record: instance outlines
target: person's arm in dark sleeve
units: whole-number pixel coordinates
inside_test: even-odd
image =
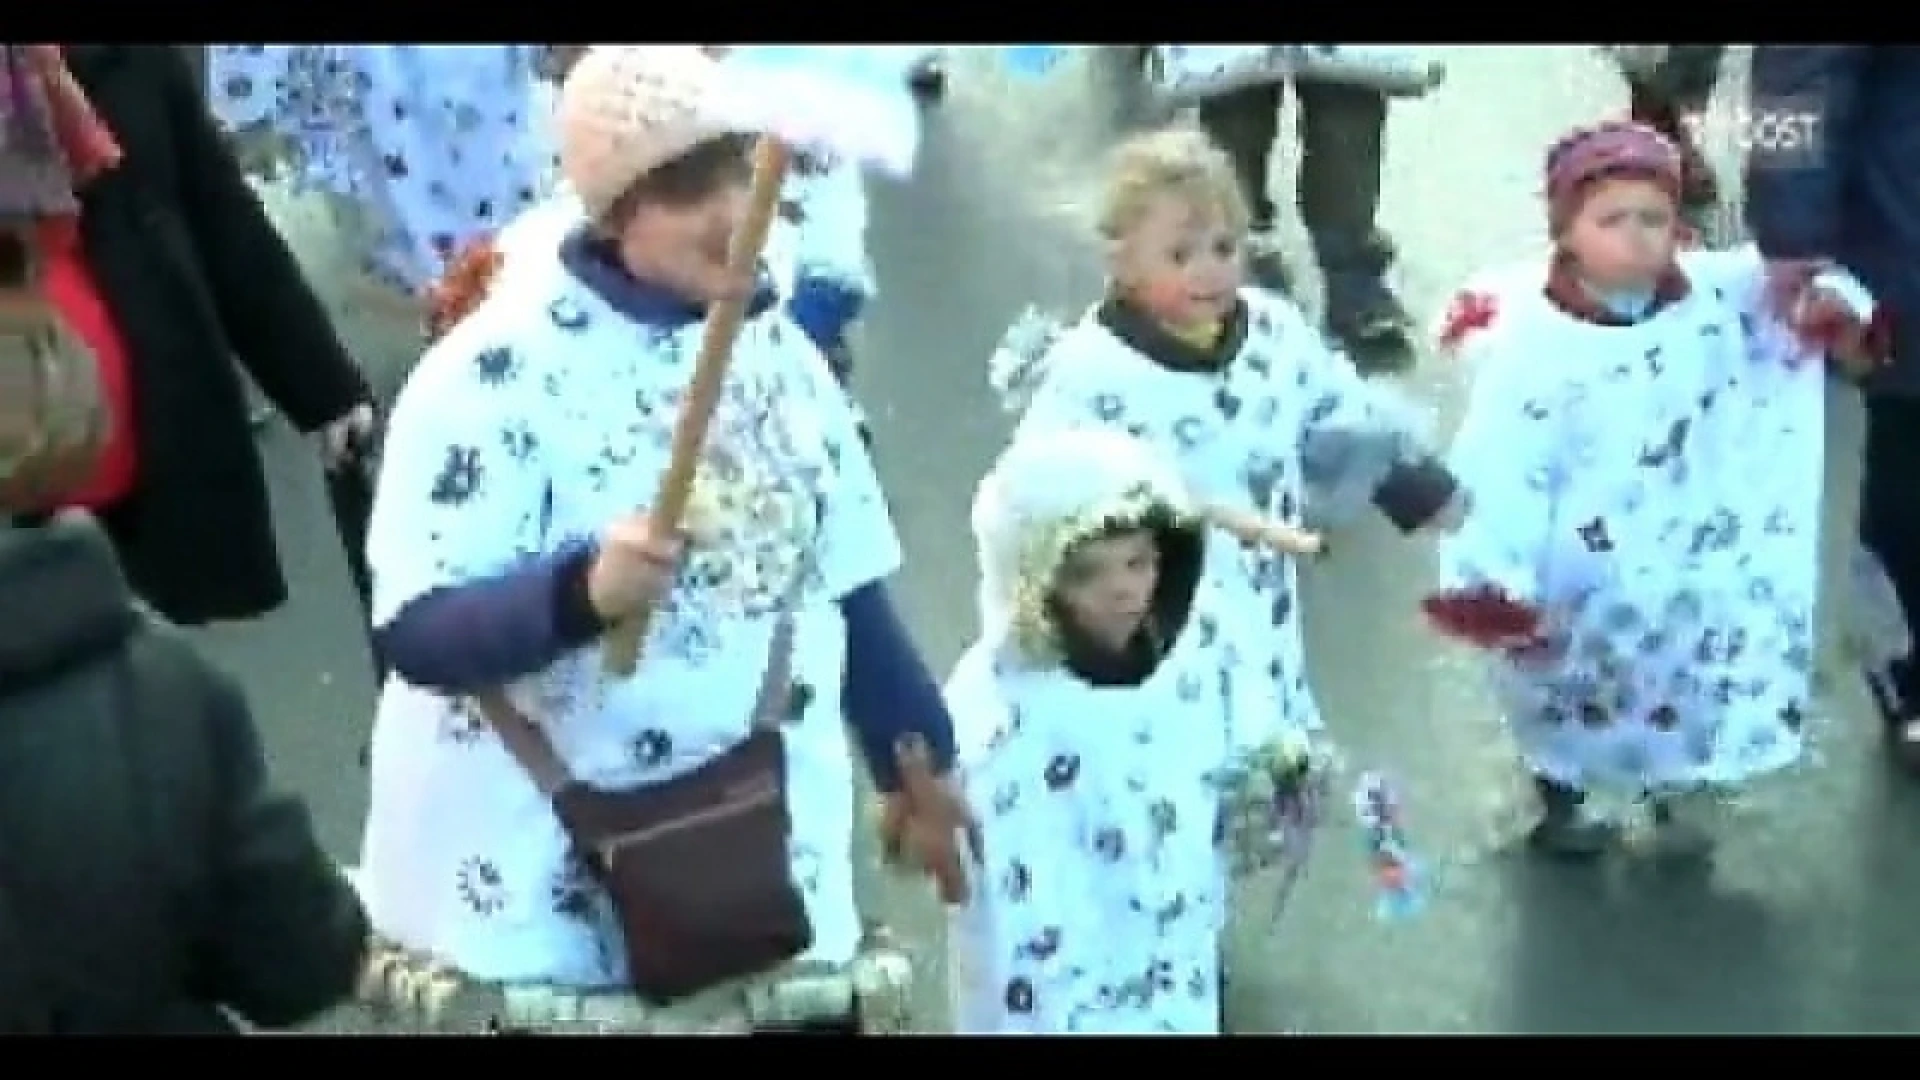
[[[1747,224],[1760,251],[1767,259],[1818,259],[1832,256],[1836,245],[1849,164],[1854,155],[1854,139],[1869,136],[1858,128],[1859,83],[1873,47],[1861,45],[1825,45],[1821,46],[1757,46],[1753,49],[1750,101],[1754,115],[1789,113],[1795,122],[1808,124],[1807,136],[1819,152],[1811,161],[1797,154],[1771,162],[1764,151],[1749,156],[1745,181],[1745,213]]]
[[[588,599],[587,575],[595,550],[583,547],[540,559],[488,579],[433,590],[406,604],[393,619],[375,631],[375,648],[383,663],[416,687],[452,694],[470,694],[494,688],[546,668],[565,653],[593,642],[607,629]]]
[[[1403,533],[1411,533],[1438,522],[1442,515],[1459,497],[1461,485],[1438,457],[1425,457],[1393,464],[1373,494],[1374,505]]]
[[[895,753],[903,735],[920,734],[930,748],[936,773],[947,774],[954,762],[955,742],[952,719],[938,685],[914,646],[884,584],[876,582],[860,587],[841,599],[840,605],[847,629],[847,660],[842,705],[879,793],[894,793],[901,788]]]
[[[168,136],[178,164],[177,183],[186,223],[223,328],[241,363],[271,400],[302,432],[312,432],[342,417],[371,397],[365,380],[331,324],[328,313],[243,174],[242,167],[221,133],[184,57],[175,46],[157,45],[137,47],[169,124]]]
[[[274,1029],[299,1024],[342,1002],[353,992],[368,952],[371,929],[354,887],[318,843],[304,803],[272,787],[255,723],[242,693],[229,679],[209,671],[208,734],[217,810],[211,845],[217,895],[200,962],[205,991],[255,1025]]]

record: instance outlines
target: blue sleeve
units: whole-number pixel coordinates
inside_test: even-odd
[[[1858,130],[1858,87],[1872,47],[1860,45],[1756,46],[1753,51],[1750,104],[1755,115],[1783,110],[1810,117],[1820,156],[1815,161],[1767,162],[1764,155],[1749,155],[1745,184],[1745,218],[1759,248],[1768,258],[1815,258],[1832,256],[1838,243],[1843,195],[1855,140],[1872,134]]]
[[[823,276],[803,274],[796,280],[788,304],[788,314],[818,348],[825,351],[841,344],[848,328],[862,314],[866,301],[866,295],[854,284]]]
[[[937,770],[944,772],[952,767],[955,749],[953,723],[938,685],[912,643],[884,585],[876,582],[857,589],[839,601],[847,628],[847,667],[842,704],[847,720],[854,731],[877,789],[882,792],[898,791],[900,782],[895,760],[895,747],[903,736],[918,733],[927,741]]]
[[[413,685],[440,692],[467,694],[497,687],[548,667],[566,652],[592,642],[603,628],[587,597],[586,577],[593,550],[577,549],[545,558],[489,579],[432,590],[409,603],[373,637],[379,660]]]

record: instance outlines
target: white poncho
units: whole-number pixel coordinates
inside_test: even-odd
[[[446,259],[477,237],[493,233],[541,197],[551,184],[556,165],[551,125],[554,88],[535,74],[544,45],[496,45],[229,45],[208,47],[209,92],[214,111],[227,127],[250,137],[270,135],[287,148],[296,186],[330,193],[366,252],[367,268],[381,283],[415,293],[442,273]]]
[[[1016,438],[1062,429],[1093,427],[1132,433],[1166,454],[1197,502],[1292,523],[1303,517],[1308,489],[1368,494],[1398,461],[1419,455],[1418,415],[1381,387],[1363,380],[1343,355],[1332,352],[1295,305],[1266,291],[1248,288],[1241,291],[1248,312],[1244,340],[1219,371],[1176,370],[1156,361],[1123,341],[1090,314],[1053,341],[1033,370],[1006,375],[1008,381],[1034,383]],[[1309,689],[1299,617],[1295,559],[1248,546],[1219,528],[1209,534],[1206,572],[1220,582],[1227,616],[1269,670],[1290,725],[1319,728],[1319,713]]]
[[[901,554],[875,475],[840,391],[806,337],[774,306],[742,327],[696,494],[700,533],[667,606],[656,617],[636,676],[610,682],[597,648],[581,650],[509,689],[519,706],[542,722],[576,776],[596,786],[622,787],[681,774],[744,737],[781,599],[803,580],[796,627],[795,676],[816,690],[802,720],[788,731],[793,865],[816,933],[812,958],[844,964],[859,940],[851,867],[852,767],[839,710],[846,638],[837,599],[896,570]],[[394,408],[370,539],[377,626],[421,594],[501,572],[524,560],[585,542],[651,500],[668,458],[669,437],[702,334],[701,322],[639,324],[569,272],[555,253],[578,219],[556,203],[502,240],[508,259],[488,299],[425,355]],[[374,736],[371,801],[361,868],[369,910],[378,931],[481,978],[543,980],[576,987],[622,983],[624,959],[612,925],[586,888],[548,803],[469,708],[392,678],[384,689]]]
[[[1544,260],[1486,277],[1458,308],[1484,311],[1461,345],[1474,379],[1471,401],[1449,462],[1472,494],[1474,509],[1464,529],[1442,543],[1442,584],[1448,588],[1492,584],[1544,611],[1551,645],[1523,662],[1495,661],[1496,683],[1510,727],[1532,769],[1567,785],[1623,795],[1741,783],[1799,760],[1809,705],[1823,477],[1825,387],[1822,366],[1765,313],[1758,253],[1751,250],[1687,254],[1688,295],[1637,326],[1603,326],[1570,317],[1546,299]]]
[[[1139,522],[1154,508],[1187,514],[1182,529],[1200,529],[1169,466],[1132,440],[1101,431],[1040,436],[1007,452],[983,486],[973,514],[982,572],[982,636],[961,658],[947,686],[966,795],[982,826],[984,856],[969,903],[955,910],[950,933],[956,1028],[962,1034],[1218,1034],[1220,933],[1227,914],[1227,864],[1220,847],[1221,775],[1237,755],[1271,741],[1285,724],[1269,682],[1223,629],[1220,583],[1203,580],[1157,667],[1139,685],[1098,687],[1059,664],[1045,602],[1072,542],[1116,521]],[[1181,556],[1163,545],[1163,583]]]

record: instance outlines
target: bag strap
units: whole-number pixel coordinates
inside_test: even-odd
[[[502,689],[476,695],[470,703],[497,734],[503,746],[534,782],[541,794],[551,797],[576,783],[546,731],[510,701]],[[751,717],[753,731],[776,730],[786,722],[791,695],[795,635],[794,616],[790,607],[782,609],[774,626],[768,656]]]

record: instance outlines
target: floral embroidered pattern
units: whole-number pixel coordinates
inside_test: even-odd
[[[343,196],[360,211],[370,241],[367,270],[382,280],[409,292],[423,290],[471,239],[497,230],[549,189],[556,162],[546,125],[552,88],[538,79],[539,45],[229,45],[208,47],[209,92],[214,111],[230,128],[258,138],[270,133],[277,147],[267,156],[286,166],[299,186]]]
[[[1473,399],[1451,455],[1455,471],[1476,495],[1476,509],[1461,531],[1442,543],[1443,586],[1452,597],[1481,597],[1475,624],[1501,648],[1493,662],[1513,733],[1532,767],[1558,781],[1612,798],[1637,801],[1646,793],[1733,786],[1790,764],[1800,757],[1812,607],[1817,585],[1824,394],[1819,378],[1755,356],[1768,342],[1768,320],[1736,306],[1733,295],[1760,295],[1756,258],[1751,289],[1725,289],[1703,278],[1686,298],[1638,325],[1599,332],[1552,307],[1520,279],[1497,303],[1507,305],[1500,345],[1478,357]],[[1682,266],[1715,265],[1724,253],[1699,253]],[[1728,466],[1757,456],[1771,463],[1766,471]]]
[[[700,327],[635,322],[568,276],[551,247],[510,242],[501,280],[513,280],[463,326],[428,349],[394,407],[369,555],[376,569],[375,608],[385,617],[429,591],[490,576],[591,541],[608,523],[647,505],[665,466]],[[778,600],[795,600],[807,617],[831,611],[831,599],[893,572],[900,554],[871,463],[859,445],[843,395],[798,333],[772,333],[773,312],[744,326],[710,440],[717,451],[701,472],[688,525],[698,538],[647,643],[642,678],[606,679],[597,649],[576,649],[506,688],[515,705],[549,730],[575,776],[610,787],[646,783],[733,745],[744,732],[765,658],[769,612]],[[443,724],[445,699],[392,684],[383,695],[377,740],[392,768],[376,768],[362,865],[392,898],[382,930],[449,958],[565,985],[607,986],[625,975],[617,932],[555,822],[537,812],[538,792],[502,780],[503,758],[489,741],[470,748]],[[821,955],[851,954],[862,930],[854,905],[845,771],[830,764],[849,750],[839,725],[797,724],[788,730],[799,766],[790,775],[793,865]],[[803,649],[796,673],[824,697],[838,697],[840,673],[820,655]],[[808,645],[840,627],[837,618],[809,622]],[[490,924],[509,919],[526,934],[502,935]]]

